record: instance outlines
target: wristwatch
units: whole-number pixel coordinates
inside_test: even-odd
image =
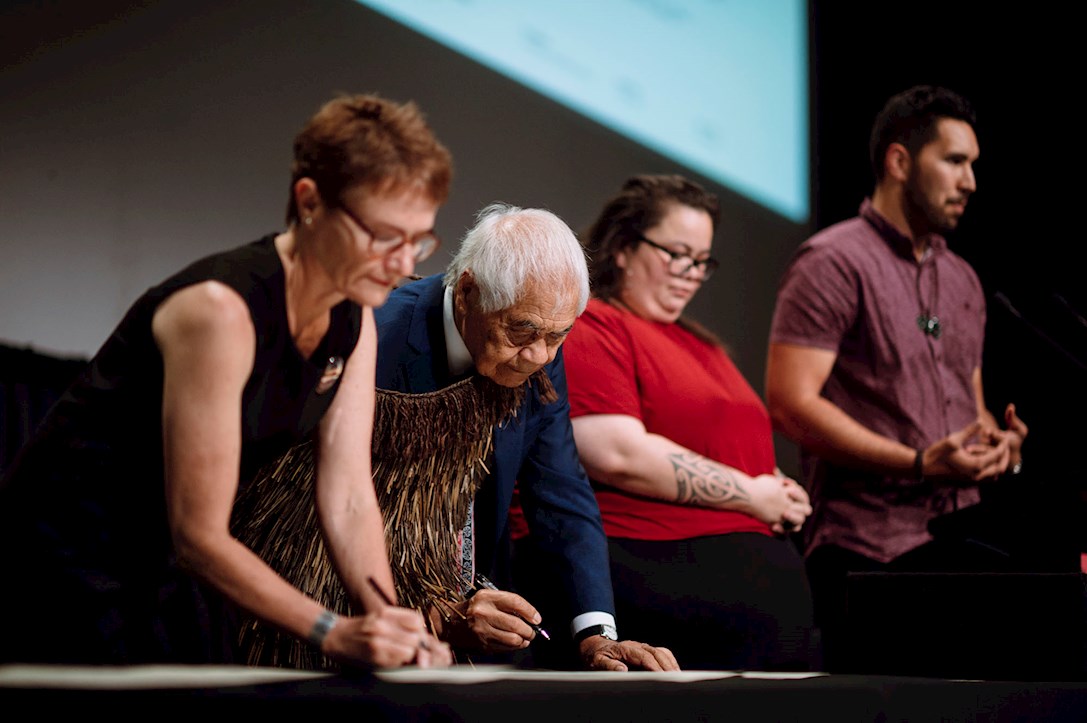
[[[609,640],[618,641],[618,636],[615,626],[608,624],[597,624],[585,628],[577,632],[575,636],[575,642],[579,643],[586,638],[595,635],[599,635]]]

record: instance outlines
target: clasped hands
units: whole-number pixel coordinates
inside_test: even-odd
[[[1005,429],[1000,429],[980,419],[938,441],[923,451],[922,455],[924,476],[963,482],[974,483],[997,478],[1010,468],[1021,462],[1021,449],[1029,427],[1016,415],[1015,404],[1009,404],[1005,410],[1004,417]]]
[[[754,516],[768,524],[775,535],[782,536],[799,530],[812,511],[808,493],[799,483],[785,475],[779,469],[773,474],[755,475],[747,486],[751,498],[750,503]]]

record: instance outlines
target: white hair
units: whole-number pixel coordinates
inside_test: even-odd
[[[463,273],[470,270],[480,291],[480,310],[485,314],[513,307],[528,283],[535,283],[558,292],[576,288],[578,295],[577,315],[584,311],[589,297],[589,281],[585,251],[571,229],[554,213],[541,209],[525,209],[502,203],[492,203],[478,212],[476,223],[465,235],[456,254],[445,271],[444,284],[454,286]],[[556,304],[565,301],[556,297]]]

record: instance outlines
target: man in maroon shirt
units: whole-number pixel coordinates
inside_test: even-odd
[[[1020,449],[1028,429],[1008,404],[1002,427],[985,406],[981,373],[986,301],[976,274],[964,259],[950,251],[942,235],[955,229],[976,186],[973,165],[979,154],[973,112],[966,100],[947,89],[919,86],[892,97],[875,120],[869,147],[876,186],[856,217],[832,226],[811,237],[798,250],[780,286],[771,330],[767,369],[767,403],[776,427],[801,447],[802,464],[814,511],[803,537],[817,620],[824,631],[828,668],[833,663],[836,614],[841,611],[847,571],[929,571],[967,566],[930,543],[929,521],[980,501],[979,484],[1021,469]]]

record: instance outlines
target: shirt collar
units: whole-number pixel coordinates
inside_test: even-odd
[[[860,207],[859,215],[867,221],[898,255],[913,259],[913,244],[911,239],[903,234],[885,217],[876,210],[872,204],[870,198],[865,198]],[[927,249],[926,256],[940,252],[947,248],[947,243],[944,237],[936,233],[932,233],[927,236]]]
[[[447,285],[444,290],[443,311],[443,325],[448,367],[451,375],[456,376],[470,371],[473,366],[473,361],[470,353],[462,338],[460,333],[456,326],[453,311],[453,288]]]

